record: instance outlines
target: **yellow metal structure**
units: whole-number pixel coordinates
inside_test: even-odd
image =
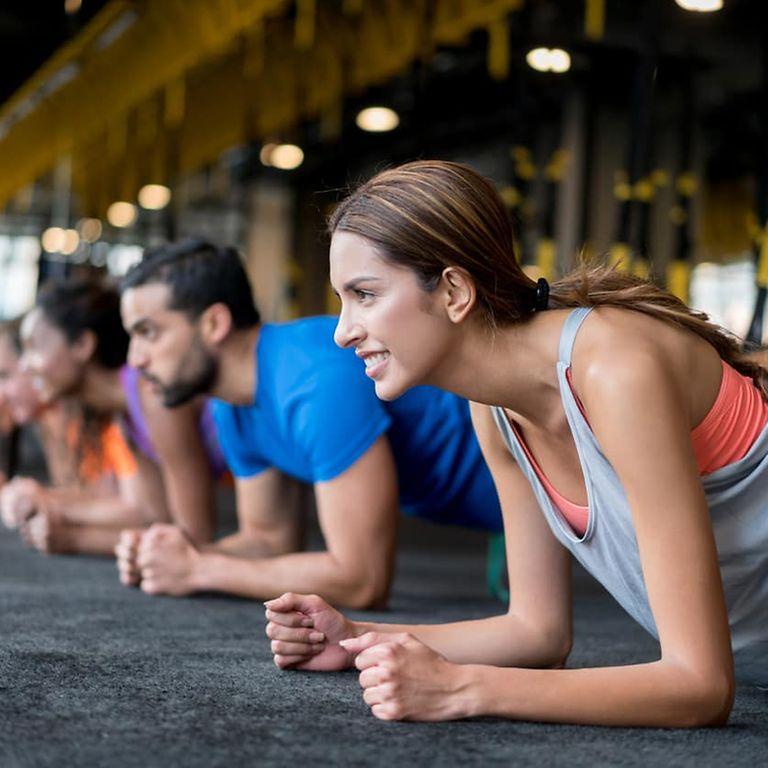
[[[27,185],[52,170],[63,157],[72,157],[74,191],[80,195],[84,214],[101,214],[108,203],[119,197],[132,199],[141,183],[166,181],[170,171],[190,172],[214,161],[228,147],[285,131],[300,120],[320,118],[332,134],[344,96],[387,81],[414,61],[429,57],[438,45],[459,45],[476,29],[487,29],[493,42],[488,62],[493,76],[504,77],[509,52],[503,26],[509,14],[523,5],[521,0],[346,0],[343,4],[311,0],[148,0],[112,0],[79,35],[59,51],[0,109],[0,207]]]

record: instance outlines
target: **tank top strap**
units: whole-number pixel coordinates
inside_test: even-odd
[[[583,322],[594,307],[578,307],[573,309],[566,319],[562,329],[559,344],[559,361],[567,366],[570,366],[572,351],[575,342],[576,336]]]

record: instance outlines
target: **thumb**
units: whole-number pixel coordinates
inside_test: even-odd
[[[358,637],[352,638],[339,641],[339,645],[349,652],[356,655],[369,648],[384,642],[391,642],[394,636],[388,633],[372,632],[368,632]]]
[[[324,601],[316,595],[309,595],[287,592],[277,598],[265,602],[264,605],[269,610],[277,612],[285,612],[296,611],[304,613],[316,612],[325,606]]]

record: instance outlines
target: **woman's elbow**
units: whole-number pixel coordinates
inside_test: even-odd
[[[735,686],[733,675],[727,672],[709,673],[705,676],[699,676],[698,679],[688,685],[685,700],[674,717],[675,722],[671,723],[672,727],[686,727],[690,728],[713,727],[719,727],[727,724],[733,704],[735,692]]]

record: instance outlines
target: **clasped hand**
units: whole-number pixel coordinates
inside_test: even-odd
[[[332,671],[355,667],[360,671],[359,679],[364,699],[376,717],[383,720],[407,720],[436,721],[460,718],[468,714],[462,709],[463,667],[449,663],[439,654],[408,633],[359,632],[356,624],[347,619],[318,596],[287,593],[266,603],[267,632],[276,664],[279,668],[318,671]]]

